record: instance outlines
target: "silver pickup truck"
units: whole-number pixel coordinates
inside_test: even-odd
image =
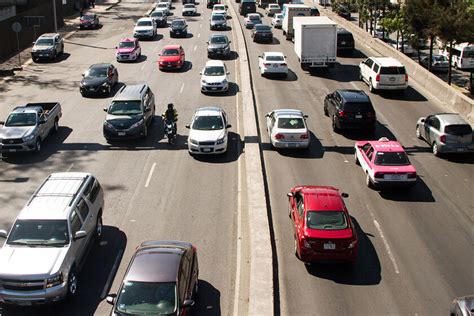
[[[5,122],[0,122],[3,126],[0,130],[0,153],[26,152],[31,151],[40,151],[42,141],[49,135],[51,131],[56,132],[59,127],[59,119],[62,117],[61,104],[52,102],[54,103],[29,103],[24,106],[15,107]]]

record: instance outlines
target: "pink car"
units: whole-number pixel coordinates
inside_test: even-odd
[[[137,60],[141,55],[141,48],[138,40],[134,38],[125,38],[120,41],[118,48],[117,46],[116,49],[116,60],[119,61],[128,61]]]
[[[402,146],[396,141],[391,141],[384,137],[376,141],[358,141],[355,145],[355,160],[356,164],[360,164],[366,175],[366,183],[368,187],[377,187],[394,186],[411,187],[416,184],[417,177],[416,170],[411,164]]]

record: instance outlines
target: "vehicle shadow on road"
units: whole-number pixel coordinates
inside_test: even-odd
[[[423,102],[428,101],[426,97],[416,90],[410,86],[408,86],[408,88],[404,91],[378,91],[378,94],[383,98],[391,100],[402,100],[412,102]]]
[[[199,291],[195,306],[194,306],[192,311],[194,315],[219,316],[221,315],[220,298],[220,291],[207,281],[200,279],[199,282]]]
[[[110,226],[104,226],[101,240],[93,244],[82,269],[78,275],[78,289],[77,296],[69,302],[65,302],[54,305],[49,305],[33,307],[20,307],[6,306],[4,310],[0,310],[1,315],[35,315],[39,316],[62,315],[76,316],[89,315],[94,315],[97,307],[107,294],[110,286],[113,281],[127,244],[127,238],[125,233],[116,227]]]
[[[321,263],[306,265],[307,272],[316,277],[333,281],[339,284],[356,285],[375,285],[381,283],[381,266],[377,252],[372,242],[369,238],[374,238],[374,235],[364,232],[355,218],[351,216],[351,219],[357,232],[359,249],[357,261],[352,266],[344,263]]]
[[[384,199],[395,201],[404,202],[436,202],[431,190],[424,181],[422,175],[418,175],[417,182],[415,186],[410,189],[406,189],[394,188],[392,189],[386,188],[382,190],[379,190],[379,195]]]
[[[345,64],[341,64],[337,63],[334,68],[330,69],[322,68],[312,68],[309,72],[311,76],[317,76],[317,77],[335,81],[338,82],[348,82],[359,81],[359,67],[356,65]]]
[[[323,158],[324,154],[324,150],[322,145],[319,139],[315,136],[313,132],[310,131],[310,144],[309,148],[305,149],[276,149],[279,154],[286,157],[296,158],[311,159],[319,159]],[[266,146],[262,143],[262,149],[267,150]],[[270,144],[264,144],[269,146]],[[269,150],[273,150],[270,147]]]
[[[228,61],[235,60],[239,57],[239,54],[235,51],[231,51],[225,60],[230,60]],[[216,59],[218,59],[217,57]]]
[[[297,81],[298,79],[298,77],[296,73],[290,69],[288,69],[288,73],[286,77],[282,74],[268,74],[262,77],[265,77],[265,79],[277,81]]]
[[[338,133],[348,139],[356,141],[363,140],[377,140],[383,137],[396,141],[396,137],[387,127],[387,126],[379,121],[376,121],[376,127],[375,132],[366,131],[362,130],[342,130]]]

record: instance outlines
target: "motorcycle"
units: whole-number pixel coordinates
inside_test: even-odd
[[[170,144],[174,144],[176,140],[176,136],[175,129],[176,131],[175,124],[177,123],[172,120],[167,120],[163,117],[164,120],[165,134],[168,140],[169,145]]]

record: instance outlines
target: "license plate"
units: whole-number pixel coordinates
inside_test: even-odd
[[[172,67],[172,65],[167,65],[167,67]]]
[[[124,136],[127,134],[124,132],[118,132],[118,136]]]
[[[347,43],[345,41],[341,41],[341,44],[344,45]]]
[[[44,54],[40,54],[37,56],[42,57],[47,56]]]
[[[205,152],[211,152],[211,148],[203,148],[202,151]]]
[[[33,304],[29,301],[17,301],[16,303],[21,306],[30,306]]]
[[[216,87],[212,87],[211,90],[217,90],[217,88]]]
[[[15,152],[18,150],[14,149],[8,149],[9,152]]]
[[[355,115],[355,118],[362,118],[362,115]]]
[[[334,243],[324,243],[324,245],[323,246],[325,250],[335,250],[336,246]]]
[[[394,82],[396,78],[394,77],[390,77],[389,80],[393,82],[393,80]]]
[[[394,174],[390,175],[386,175],[387,179],[390,180],[406,180],[407,176],[405,175],[397,174]]]
[[[275,64],[274,66],[273,64],[273,68],[278,68],[278,65]]]
[[[457,148],[457,151],[459,152],[463,152],[466,150],[463,148]]]

